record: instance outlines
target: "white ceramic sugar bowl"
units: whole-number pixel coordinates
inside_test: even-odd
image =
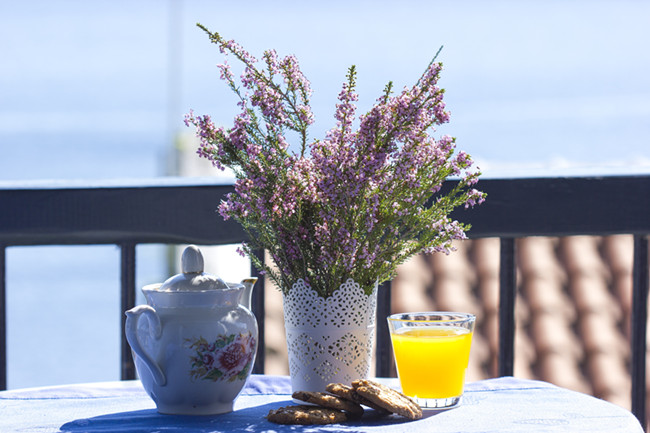
[[[154,401],[159,412],[170,414],[209,415],[230,412],[254,365],[258,339],[258,327],[255,317],[250,310],[251,290],[257,279],[250,278],[236,284],[226,283],[219,278],[203,272],[203,256],[196,246],[188,246],[182,254],[182,273],[170,278],[163,283],[145,286],[142,290],[148,305],[140,305],[126,312],[126,337],[133,351],[136,369],[146,391]]]

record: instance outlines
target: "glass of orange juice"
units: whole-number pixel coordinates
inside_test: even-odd
[[[422,312],[414,313],[395,314],[388,317],[388,322],[398,375],[403,393],[412,398],[423,408],[448,408],[458,405],[462,396],[466,371],[468,364],[475,319],[474,315],[465,313],[443,312]]]

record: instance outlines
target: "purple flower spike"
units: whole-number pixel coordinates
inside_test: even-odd
[[[470,208],[483,202],[486,195],[475,188],[480,172],[472,170],[472,160],[466,152],[456,150],[455,138],[444,135],[436,139],[431,134],[436,126],[450,121],[443,99],[444,92],[437,84],[443,65],[432,62],[415,85],[394,95],[392,82],[368,112],[357,117],[356,69],[352,65],[340,92],[334,115],[335,126],[320,140],[308,142],[308,129],[315,120],[310,105],[311,85],[301,71],[296,57],[291,55],[280,58],[275,50],[264,51],[262,65],[234,41],[229,41],[199,25],[224,55],[232,55],[244,65],[238,84],[227,61],[218,66],[220,76],[239,98],[240,113],[236,115],[231,128],[217,127],[209,116],[196,116],[191,110],[185,117],[186,126],[194,126],[199,140],[198,155],[209,159],[218,169],[231,168],[236,177],[234,189],[219,205],[218,210],[223,219],[233,218],[242,225],[250,240],[237,250],[246,255],[285,292],[301,277],[323,297],[327,297],[347,279],[352,277],[369,294],[377,283],[392,278],[398,265],[419,252],[453,252],[452,241],[465,239],[469,226],[449,218],[451,211],[458,207]],[[441,193],[441,185],[449,176],[460,179],[450,192]],[[262,249],[268,251],[273,263],[263,263],[251,252]]]

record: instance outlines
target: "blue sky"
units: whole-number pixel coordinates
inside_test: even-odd
[[[155,176],[159,157],[170,145],[170,135],[183,130],[182,115],[191,108],[200,113],[208,113],[227,126],[235,112],[234,99],[219,80],[215,65],[223,59],[194,23],[199,22],[242,44],[258,57],[265,48],[276,48],[280,54],[296,54],[314,89],[312,102],[317,118],[311,137],[318,138],[331,126],[335,100],[349,64],[357,64],[361,111],[370,107],[389,79],[399,88],[413,84],[438,48],[445,45],[440,57],[445,65],[442,81],[452,121],[438,132],[457,136],[458,147],[471,153],[487,173],[519,173],[521,169],[553,172],[565,168],[626,172],[650,172],[650,56],[646,45],[650,38],[650,2],[636,1],[390,1],[266,2],[116,0],[108,2],[26,0],[21,2],[0,1],[0,140],[5,157],[0,165],[0,179],[78,176]],[[119,161],[111,168],[91,168],[108,157]],[[39,165],[33,159],[46,154],[50,163]],[[140,162],[139,167],[122,161],[126,158]]]

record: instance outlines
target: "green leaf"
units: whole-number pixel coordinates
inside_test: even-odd
[[[204,376],[204,379],[209,380],[216,381],[220,379],[223,375],[223,373],[218,369],[215,368],[211,370]]]

